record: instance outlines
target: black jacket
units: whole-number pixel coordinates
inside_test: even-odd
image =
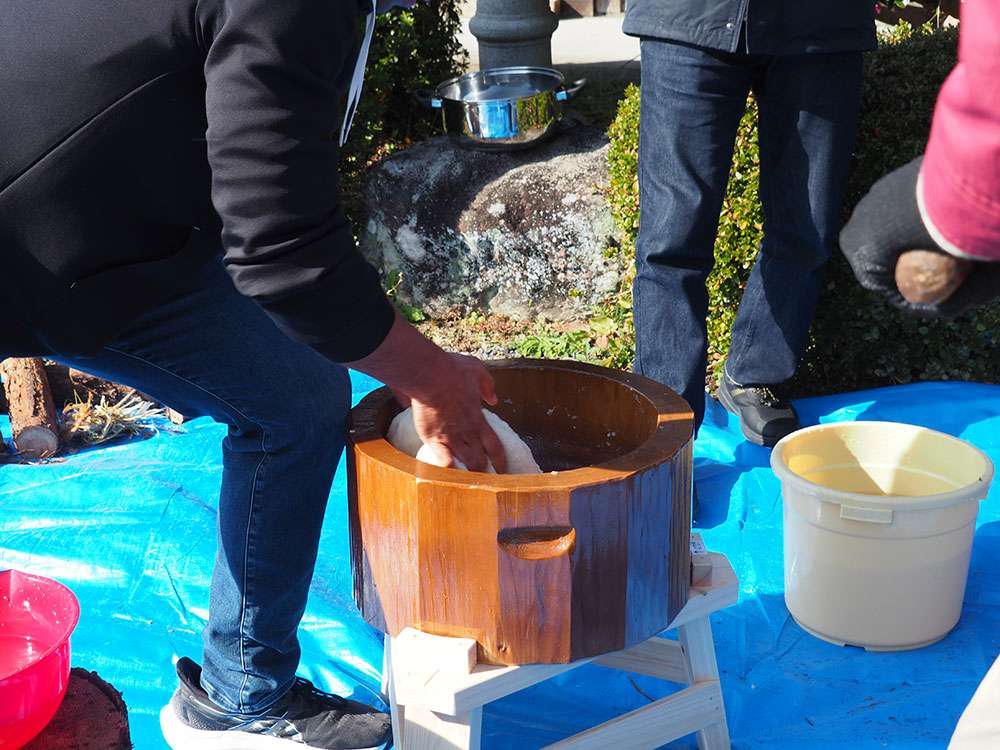
[[[0,354],[85,353],[99,349],[140,313],[186,290],[199,266],[221,253],[238,290],[260,303],[283,331],[340,362],[370,354],[388,332],[393,316],[374,270],[359,256],[340,205],[337,174],[343,100],[355,63],[362,4],[353,0],[16,0],[0,10],[0,280]]]
[[[774,55],[869,50],[876,46],[873,0],[629,0],[623,28],[627,34],[671,40],[724,51]]]

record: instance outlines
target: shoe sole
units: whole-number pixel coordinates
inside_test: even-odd
[[[745,423],[736,404],[729,398],[725,389],[720,386],[718,393],[719,401],[728,412],[738,417],[740,424],[741,432],[748,441],[756,445],[764,447],[773,447],[777,442],[777,440],[766,440],[763,435],[750,430]]]
[[[294,740],[243,732],[231,732],[198,730],[188,726],[179,720],[173,708],[169,704],[160,711],[160,724],[163,737],[173,750],[291,750],[313,747]],[[387,745],[388,740],[378,745],[364,748],[338,748],[335,750],[383,750]]]

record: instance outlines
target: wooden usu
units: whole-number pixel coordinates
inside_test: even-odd
[[[371,393],[351,412],[349,478],[352,550],[356,600],[367,621],[395,637],[409,626],[431,634],[472,638],[478,642],[478,662],[499,664],[564,663],[639,644],[667,626],[687,601],[690,575],[690,515],[693,419],[688,405],[669,389],[640,376],[574,362],[514,360],[489,363],[501,402],[493,409],[529,443],[544,475],[494,475],[439,468],[418,462],[384,440],[390,421],[400,408],[387,388]]]

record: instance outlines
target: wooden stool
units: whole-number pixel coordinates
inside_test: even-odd
[[[738,581],[725,555],[714,553],[694,554],[694,574],[688,602],[666,629],[679,631],[678,641],[655,637],[623,650],[565,664],[510,666],[477,664],[477,643],[473,639],[435,636],[407,628],[396,637],[386,639],[382,686],[391,706],[396,750],[479,750],[483,705],[590,662],[688,685],[685,689],[569,738],[547,746],[546,750],[637,750],[656,747],[696,731],[700,750],[728,750],[730,744],[709,615],[738,601]]]

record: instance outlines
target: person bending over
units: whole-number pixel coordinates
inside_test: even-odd
[[[472,468],[503,467],[504,455],[479,406],[494,400],[492,380],[479,361],[442,352],[397,315],[380,288],[376,272],[359,256],[341,206],[337,175],[340,145],[359,93],[364,61],[357,54],[359,30],[374,6],[359,0],[137,0],[95,3],[82,0],[34,0],[5,5],[0,30],[0,244],[5,320],[0,330],[0,356],[45,356],[139,389],[190,416],[207,415],[228,426],[218,509],[218,544],[201,667],[185,657],[177,665],[180,684],[162,721],[167,740],[178,750],[247,747],[304,747],[340,750],[380,747],[391,740],[389,717],[367,706],[319,692],[294,675],[301,655],[296,633],[306,602],[331,482],[344,446],[350,394],[347,366],[379,378],[413,407],[420,438]]]

